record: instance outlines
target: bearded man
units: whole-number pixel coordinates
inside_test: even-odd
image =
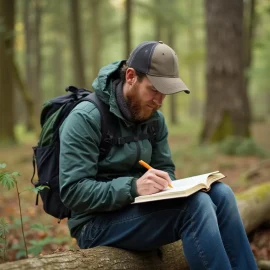
[[[79,247],[84,249],[99,246],[110,246],[124,249],[140,251],[152,250],[181,239],[183,243],[184,253],[191,269],[257,269],[255,261],[240,217],[232,190],[225,183],[215,183],[208,193],[198,192],[189,197],[137,204],[131,204],[137,196],[157,193],[165,189],[175,178],[175,168],[168,143],[168,130],[162,113],[158,111],[166,95],[190,91],[179,77],[177,56],[174,50],[161,42],[152,41],[139,44],[132,52],[128,60],[116,62],[102,68],[93,84],[97,97],[109,107],[110,112],[117,120],[117,130],[120,135],[132,139],[123,144],[113,146],[108,154],[103,160],[99,160],[99,146],[101,139],[101,115],[95,104],[85,101],[76,106],[66,119],[60,130],[60,195],[63,202],[72,212],[68,222],[71,236],[77,239]],[[148,133],[148,128],[154,120],[158,123],[154,142],[140,135]],[[152,166],[147,172],[137,161],[143,160]]]

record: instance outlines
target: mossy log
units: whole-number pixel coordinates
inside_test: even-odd
[[[161,250],[150,252],[133,252],[110,247],[100,247],[84,250],[69,251],[65,252],[60,252],[28,259],[5,263],[0,265],[0,270],[29,270],[34,269],[45,270],[68,269],[101,269],[105,270],[118,269],[128,269],[132,270],[147,269],[159,269],[184,270],[189,269],[183,253],[181,241],[161,247]],[[251,232],[263,223],[270,220],[270,183],[266,183],[257,186],[242,193],[237,194],[237,200],[241,216],[247,233]]]

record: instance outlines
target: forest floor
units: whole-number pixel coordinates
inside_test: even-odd
[[[6,163],[8,172],[18,171],[22,175],[18,177],[18,185],[20,194],[25,235],[27,242],[28,251],[32,257],[37,254],[45,254],[53,252],[77,248],[76,241],[69,236],[66,220],[61,221],[58,225],[57,220],[45,214],[42,209],[42,203],[39,199],[39,206],[35,205],[36,196],[34,192],[30,191],[23,191],[31,186],[30,180],[33,172],[32,163],[32,148],[33,144],[31,140],[14,146],[6,147],[1,147],[0,156],[0,163]],[[231,186],[235,193],[245,190],[258,183],[269,182],[270,172],[270,160],[264,158],[253,156],[230,156],[206,150],[198,152],[192,142],[190,136],[181,133],[180,135],[173,134],[169,139],[177,169],[176,176],[180,178],[211,171],[219,170],[227,176],[223,181]],[[11,261],[23,257],[24,248],[22,238],[19,215],[18,199],[15,188],[10,190],[0,186],[0,218],[4,218],[9,227],[9,231],[7,235],[7,241],[6,260]],[[249,236],[250,243],[256,259],[263,260],[270,260],[270,222],[255,231]],[[252,128],[252,134],[255,141],[270,153],[270,127],[269,123],[255,123]],[[243,176],[252,169],[254,172],[248,180],[243,181]],[[0,252],[0,264],[2,257]],[[186,148],[181,148],[184,144]]]

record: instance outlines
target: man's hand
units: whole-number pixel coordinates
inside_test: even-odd
[[[137,191],[138,195],[147,195],[156,193],[161,191],[168,187],[168,185],[172,182],[167,172],[151,168],[143,176],[138,179],[137,179],[136,183]]]

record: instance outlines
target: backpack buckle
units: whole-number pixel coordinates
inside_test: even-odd
[[[119,137],[118,139],[117,137],[117,143],[118,145],[122,145],[125,144],[125,141],[123,137]]]

